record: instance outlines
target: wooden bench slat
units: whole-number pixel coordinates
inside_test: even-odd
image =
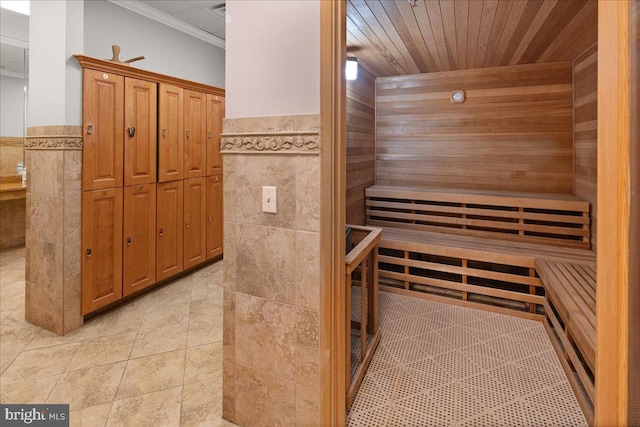
[[[589,230],[581,228],[576,228],[530,224],[524,223],[486,220],[428,215],[416,213],[409,213],[366,209],[366,216],[374,218],[388,218],[403,219],[415,221],[430,222],[455,225],[460,225],[517,231],[521,230],[530,232],[572,236],[589,236]]]
[[[511,211],[491,209],[488,208],[484,209],[464,207],[446,206],[431,204],[410,203],[402,202],[393,202],[367,199],[366,206],[371,207],[405,210],[410,210],[436,212],[464,215],[481,216],[530,220],[564,223],[579,224],[585,225],[590,224],[590,218],[586,216],[567,215],[525,212],[513,210]]]

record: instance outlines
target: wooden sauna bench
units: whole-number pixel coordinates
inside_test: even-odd
[[[589,423],[593,426],[593,420],[595,385],[596,323],[596,261],[581,263],[547,259],[536,259],[536,270],[544,284],[546,293],[544,325],[586,417]]]
[[[542,194],[412,187],[371,186],[366,191],[367,225],[383,227],[384,231],[380,245],[380,278],[386,289],[403,293],[414,291],[413,295],[464,305],[539,320],[543,320],[544,306],[544,287],[535,270],[535,258],[582,262],[594,260],[595,256],[589,249],[589,203],[570,195]]]

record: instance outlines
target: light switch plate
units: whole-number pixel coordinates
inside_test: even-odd
[[[266,213],[277,213],[277,194],[276,187],[272,186],[262,186],[262,211]]]

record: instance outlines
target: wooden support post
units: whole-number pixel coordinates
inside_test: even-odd
[[[467,276],[466,271],[463,275],[462,273],[462,284],[467,284]],[[462,299],[465,301],[469,300],[468,299],[468,293],[465,291],[463,291],[462,294]],[[467,268],[467,261],[468,260],[464,259],[462,261],[462,267],[465,271]]]
[[[368,263],[369,259],[367,256],[362,262],[361,281],[360,285],[361,295],[360,299],[361,299],[360,309],[361,313],[360,317],[361,319],[360,323],[361,355],[361,364],[366,354],[367,340],[367,290],[368,286],[367,282],[368,276]]]
[[[346,311],[345,315],[346,321],[345,325],[346,327],[346,344],[345,348],[346,350],[345,354],[346,382],[346,389],[344,390],[349,390],[351,382],[351,294],[352,282],[351,273],[347,273],[345,279],[346,288],[345,295],[345,303]]]
[[[523,236],[524,234],[524,218],[520,218],[518,222],[520,223],[519,235]],[[519,207],[518,210],[518,212],[522,213],[524,212],[524,208],[523,207]]]
[[[371,278],[368,282],[368,309],[367,316],[368,314],[367,329],[369,334],[374,335],[377,333],[379,327],[378,314],[379,299],[378,292],[378,249],[377,247],[372,250],[372,262],[370,270],[371,274]]]
[[[536,274],[535,272],[535,268],[529,268],[529,277],[535,278]],[[530,290],[530,294],[535,295],[536,293],[536,286],[532,285],[529,286]],[[530,305],[530,312],[535,314],[536,310],[536,304],[532,303]]]
[[[465,220],[467,217],[466,213],[463,213],[462,215],[462,219]],[[466,203],[462,203],[461,206],[464,209],[462,210],[466,209]],[[466,224],[462,224],[462,229],[466,229],[467,227],[467,225]]]
[[[404,268],[404,272],[406,278],[409,274],[410,270],[408,265],[405,265]],[[405,290],[409,290],[409,284],[408,280],[405,280],[404,282],[404,286]],[[404,251],[404,259],[407,260],[409,259],[409,253],[408,251]]]

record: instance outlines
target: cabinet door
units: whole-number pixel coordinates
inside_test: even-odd
[[[115,301],[122,297],[122,236],[123,192],[122,188],[84,192],[82,206],[82,284],[81,288],[82,298],[82,315],[90,313]]]
[[[201,177],[205,175],[206,161],[206,118],[207,112],[206,107],[206,94],[198,92],[185,90],[184,113],[184,162],[185,178]]]
[[[124,185],[134,185],[152,183],[156,182],[157,120],[157,83],[149,82],[125,77],[125,99],[124,120],[125,132],[124,155]]]
[[[123,293],[125,297],[155,283],[156,222],[156,183],[124,187],[124,230],[123,253],[123,266],[124,272]]]
[[[216,175],[222,173],[222,155],[220,154],[221,142],[221,137],[223,121],[225,114],[225,97],[208,94],[207,97],[207,147],[206,151],[207,157],[207,164],[206,175]]]
[[[222,254],[223,242],[223,192],[222,175],[215,175],[207,178],[207,260]]]
[[[173,181],[157,185],[157,245],[156,268],[156,280],[161,281],[182,271],[183,269],[183,181]]]
[[[83,135],[84,139],[83,160],[83,190],[90,190],[119,187],[123,185],[123,140],[124,136],[123,121],[124,91],[124,77],[107,73],[91,70],[83,69]]]
[[[187,269],[206,261],[206,183],[205,178],[194,178],[185,180],[184,205],[184,268]]]
[[[159,142],[158,146],[159,164],[158,178],[159,182],[163,182],[177,180],[183,178],[184,157],[183,126],[183,89],[177,87],[164,84],[160,84],[159,95]]]

